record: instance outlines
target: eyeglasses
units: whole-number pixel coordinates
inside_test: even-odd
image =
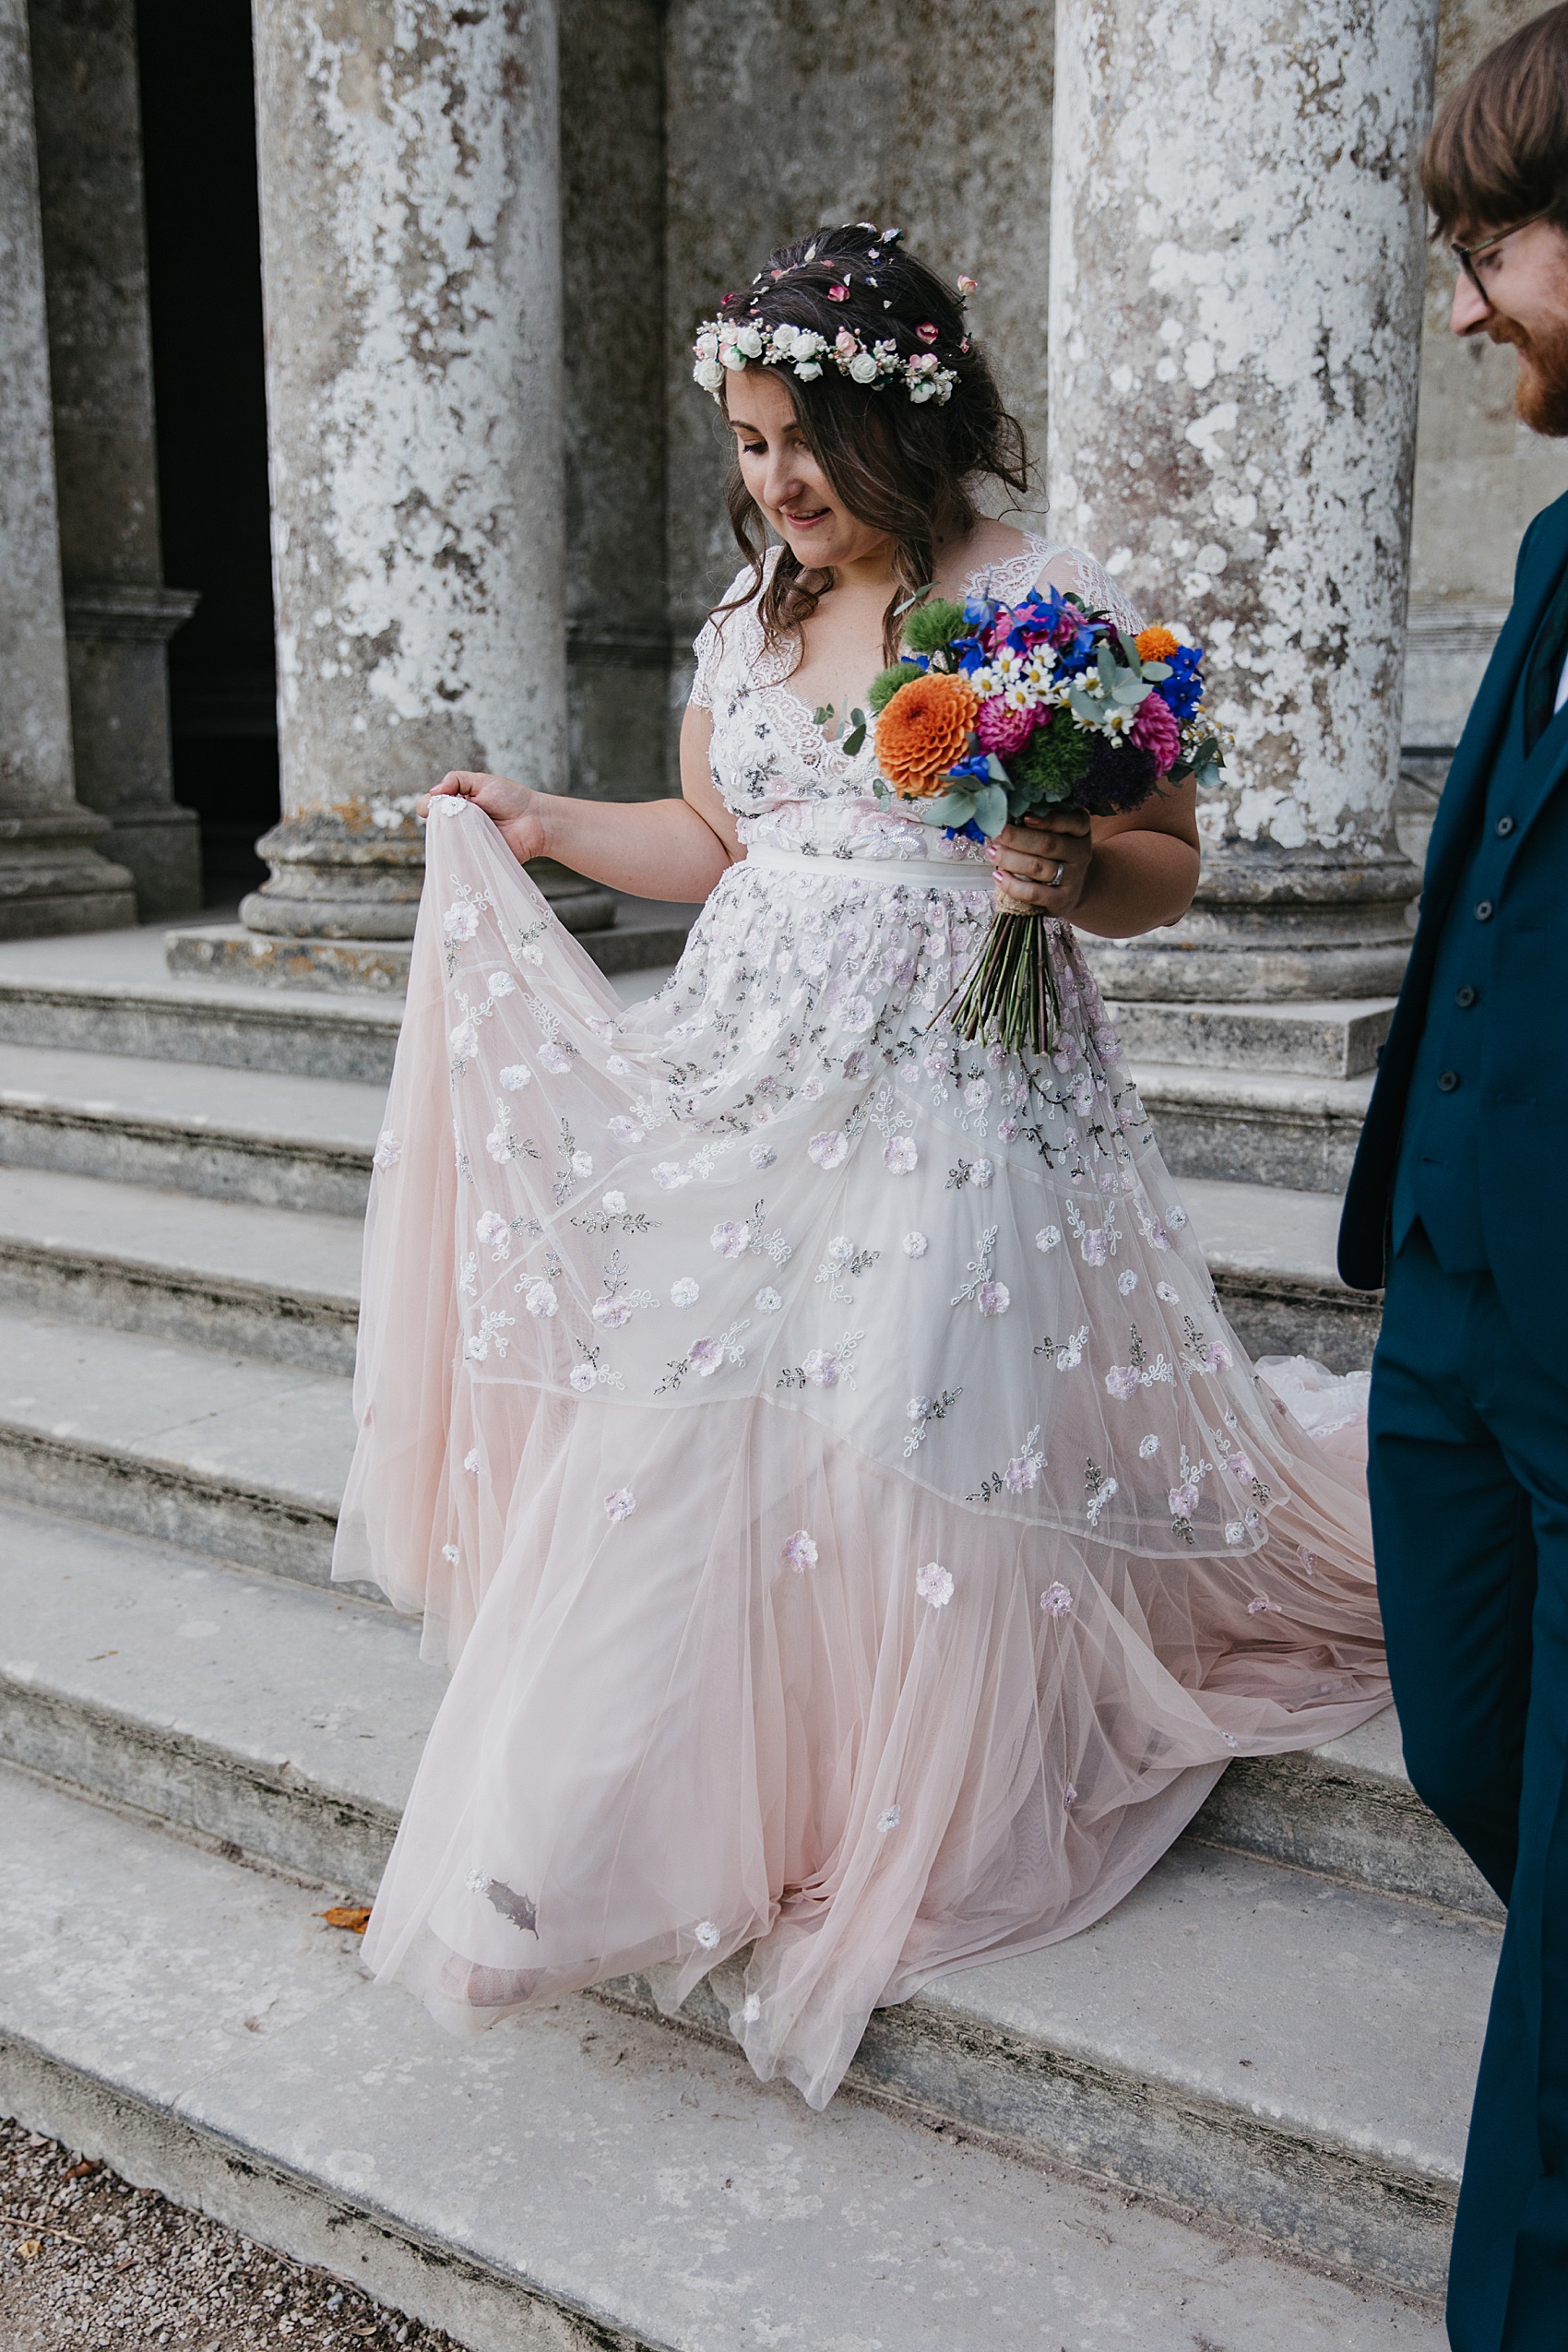
[[[1467,245],[1454,241],[1450,248],[1460,269],[1482,299],[1490,304],[1491,298],[1478,273],[1476,261],[1490,257],[1510,238],[1523,230],[1551,216],[1544,211],[1515,223],[1509,228],[1476,244]]]

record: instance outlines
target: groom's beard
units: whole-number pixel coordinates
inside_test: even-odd
[[[1568,321],[1529,334],[1513,320],[1498,319],[1490,330],[1492,340],[1512,344],[1518,353],[1515,403],[1518,415],[1531,431],[1547,437],[1568,437]]]

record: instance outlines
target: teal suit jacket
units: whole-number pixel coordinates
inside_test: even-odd
[[[1568,724],[1558,723],[1498,782],[1515,822],[1495,916],[1491,981],[1477,1012],[1481,1022],[1483,1227],[1490,1267],[1509,1316],[1531,1348],[1562,1350],[1562,1243],[1550,1236],[1550,1217],[1568,1184]],[[1425,1022],[1439,938],[1448,920],[1469,917],[1454,900],[1471,855],[1530,647],[1568,562],[1568,495],[1534,518],[1520,547],[1513,603],[1455,753],[1431,832],[1420,922],[1348,1188],[1337,1248],[1340,1273],[1353,1288],[1378,1289],[1385,1280],[1392,1200],[1409,1084]]]

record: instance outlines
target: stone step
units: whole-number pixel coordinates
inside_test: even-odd
[[[564,2001],[466,2048],[444,2039],[412,2002],[363,1982],[353,1940],[321,1924],[318,1892],[251,1871],[8,1771],[0,1809],[0,2098],[8,2112],[255,2239],[325,2268],[482,2352],[748,2352],[762,2345],[963,2352],[1189,2352],[1198,2345],[1268,2352],[1443,2352],[1435,2311],[1329,2279],[1100,2182],[1035,2167],[873,2104],[842,2097],[817,2116],[785,2089],[762,2089],[735,2054],[586,2001]]]
[[[1109,1012],[1125,1051],[1131,1060],[1229,1071],[1268,1070],[1337,1079],[1357,1077],[1373,1070],[1392,1020],[1394,997],[1332,1002],[1293,1002],[1245,1004],[1108,1001]]]
[[[202,1197],[49,1170],[0,1167],[0,1301],[45,1313],[343,1375],[353,1370],[362,1234],[362,1220]]]
[[[860,2091],[1205,2211],[1308,2256],[1418,2293],[1436,2291],[1462,2144],[1465,2090],[1496,1949],[1496,1930],[1479,1921],[1192,1841],[1182,1846],[1100,1926],[1044,1952],[960,1972],[873,2020],[850,2078]],[[181,1552],[9,1509],[0,1511],[6,1653],[0,1669],[0,1753],[6,1761],[358,1895],[373,1893],[443,1680],[419,1658],[413,1627],[353,1601],[229,1574]],[[724,2009],[699,1990],[685,2022],[722,2037]],[[600,1997],[640,2011],[650,2006],[647,1987],[626,1978]]]
[[[1336,1249],[1342,1201],[1338,1194],[1189,1176],[1181,1181],[1181,1193],[1226,1312],[1251,1356],[1308,1354],[1341,1372],[1369,1366],[1381,1322],[1382,1294],[1351,1290],[1336,1272]]]
[[[328,1575],[336,1517],[354,1441],[350,1381],[304,1367],[231,1355],[12,1309],[0,1310],[0,1495],[96,1525],[154,1537],[278,1576],[321,1584]]]
[[[0,1161],[337,1216],[362,1215],[368,1194],[371,1156],[384,1113],[385,1089],[364,1083],[10,1044],[0,1046]]]
[[[396,999],[406,990],[412,943],[273,937],[253,932],[239,924],[184,927],[168,934],[167,969],[177,979],[215,980],[245,988],[297,992],[307,988]],[[675,964],[683,950],[693,914],[674,909],[608,929],[576,933],[579,943],[607,977]]]
[[[1373,1082],[1369,1075],[1339,1079],[1279,1072],[1187,1066],[1132,1057],[1130,1065],[1168,1165],[1178,1177],[1240,1181],[1304,1192],[1341,1194],[1347,1185]]]

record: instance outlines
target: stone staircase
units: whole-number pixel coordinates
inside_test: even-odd
[[[1191,1833],[1104,1924],[1051,1952],[960,1973],[873,2021],[843,2097],[814,2117],[787,2090],[760,2088],[727,2044],[712,1991],[671,2025],[634,1979],[457,2046],[411,2002],[364,1984],[353,1939],[323,1924],[327,1902],[373,1892],[443,1681],[380,1600],[326,1585],[334,1515],[351,1443],[350,1392],[362,1209],[397,1018],[388,1004],[167,978],[144,934],[0,950],[0,2106],[488,2352],[734,2352],[763,2345],[908,2352],[1439,2350],[1436,2308],[1498,1930],[1492,1899],[1408,1788],[1391,1715],[1317,1753],[1232,1765]],[[1365,1361],[1376,1312],[1336,1284],[1329,1191],[1250,1181],[1241,1156],[1183,1186],[1228,1305],[1250,1347]],[[1223,1091],[1225,1072],[1167,1061],[1184,1084]]]

